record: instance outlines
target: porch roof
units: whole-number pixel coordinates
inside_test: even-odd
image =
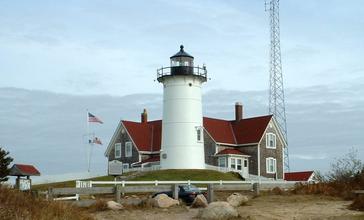
[[[250,156],[243,153],[237,149],[225,149],[221,151],[216,154],[216,156],[220,156],[231,155],[245,157],[250,157]]]

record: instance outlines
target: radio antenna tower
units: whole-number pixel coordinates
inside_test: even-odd
[[[265,2],[265,11],[268,11],[270,15],[270,66],[269,97],[269,113],[274,116],[283,134],[286,143],[288,143],[287,138],[287,127],[286,123],[285,102],[283,82],[282,66],[281,61],[280,36],[279,8],[279,0],[269,0],[269,3]],[[288,145],[284,149],[284,167],[286,171],[289,171],[289,162]]]

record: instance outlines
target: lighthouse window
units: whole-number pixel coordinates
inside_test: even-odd
[[[202,131],[200,127],[199,128],[198,127],[196,131],[197,133],[197,141],[200,142],[202,141]]]
[[[187,61],[185,61],[184,64],[184,66],[189,66],[189,62]]]
[[[131,157],[132,155],[132,143],[130,142],[125,142],[125,157]]]

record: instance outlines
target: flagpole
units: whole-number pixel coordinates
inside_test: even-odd
[[[87,124],[87,132],[86,130],[87,134],[86,132],[87,140],[87,144],[89,144],[85,146],[88,146],[86,152],[87,161],[87,165],[88,169],[87,170],[89,174],[90,172],[90,143],[91,145],[90,140],[89,125],[89,112],[87,108],[86,120]]]

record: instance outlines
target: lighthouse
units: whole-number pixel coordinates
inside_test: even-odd
[[[163,104],[162,137],[160,159],[160,164],[162,169],[204,169],[205,165],[203,127],[202,104],[202,94],[201,92],[202,84],[207,81],[207,71],[205,66],[194,66],[194,57],[184,51],[182,44],[178,53],[170,57],[170,67],[163,67],[157,70],[157,81],[163,84]]]

